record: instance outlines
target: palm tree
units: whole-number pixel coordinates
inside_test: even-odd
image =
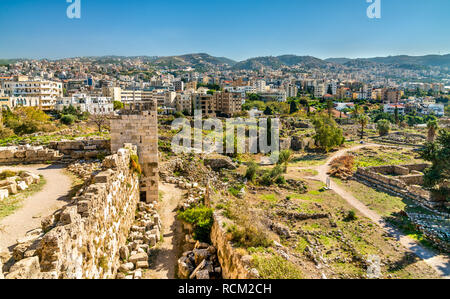
[[[358,117],[358,122],[361,126],[361,139],[365,138],[364,137],[364,130],[366,127],[369,121],[369,119],[367,115],[365,114],[360,114]]]
[[[438,124],[436,120],[431,120],[427,123],[428,133],[428,142],[434,142],[436,137],[436,133],[438,130],[439,129]]]

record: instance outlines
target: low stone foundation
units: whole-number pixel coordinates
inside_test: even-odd
[[[430,191],[424,189],[419,185],[423,184],[423,176],[422,171],[429,167],[429,164],[415,164],[413,165],[406,165],[396,166],[392,165],[388,166],[383,166],[359,168],[354,176],[355,179],[365,184],[397,196],[410,199],[422,206],[431,209],[439,208],[444,206],[444,202],[434,199]]]
[[[110,140],[98,139],[88,139],[84,140],[77,140],[55,141],[50,143],[48,147],[59,152],[64,155],[64,159],[96,159],[99,155],[106,156],[110,154]]]
[[[38,164],[50,162],[54,162],[58,161],[62,159],[62,155],[56,150],[45,148],[42,146],[12,146],[10,147],[0,147],[0,165],[25,164]]]

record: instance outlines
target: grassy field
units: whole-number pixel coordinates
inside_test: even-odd
[[[286,261],[275,247],[263,248],[247,248],[248,252],[253,256],[256,269],[260,272],[262,278],[321,278],[322,274],[329,278],[366,278],[366,265],[359,260],[368,258],[371,254],[381,257],[383,278],[436,278],[434,271],[422,261],[409,256],[406,250],[394,239],[386,236],[385,231],[364,217],[333,191],[325,191],[323,183],[307,179],[308,192],[304,194],[298,194],[282,190],[275,192],[265,191],[247,195],[244,201],[253,207],[263,211],[265,215],[270,215],[271,221],[282,224],[290,230],[291,237],[278,236],[275,240],[283,245],[290,258]],[[329,218],[298,220],[286,218],[279,213],[281,210],[308,215],[319,214],[330,214]],[[395,204],[385,209],[386,216],[401,209],[406,205],[397,200]],[[311,258],[311,254],[322,266],[319,271]],[[381,205],[383,198],[378,198],[371,201]],[[349,220],[348,216],[353,211],[357,219]]]
[[[23,200],[42,190],[47,181],[42,177],[42,175],[39,184],[33,184],[26,190],[15,195],[10,196],[6,199],[4,201],[0,201],[0,220],[12,214],[21,207],[21,204]]]

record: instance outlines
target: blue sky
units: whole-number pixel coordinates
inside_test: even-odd
[[[336,57],[367,57],[406,54],[413,55],[450,53],[450,0],[381,0],[382,19],[369,19],[365,13],[369,4],[364,0],[159,0],[81,0],[82,15],[80,20],[66,18],[67,0],[0,0],[0,58],[57,58],[81,56],[120,55],[155,55],[162,56],[204,52],[217,56],[224,56],[238,60],[258,56],[287,54],[310,55],[321,58]]]

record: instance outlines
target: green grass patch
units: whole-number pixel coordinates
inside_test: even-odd
[[[279,256],[270,256],[257,254],[253,254],[253,265],[258,271],[260,275],[261,279],[302,279],[304,276],[299,266],[296,265],[291,262],[287,261]]]

